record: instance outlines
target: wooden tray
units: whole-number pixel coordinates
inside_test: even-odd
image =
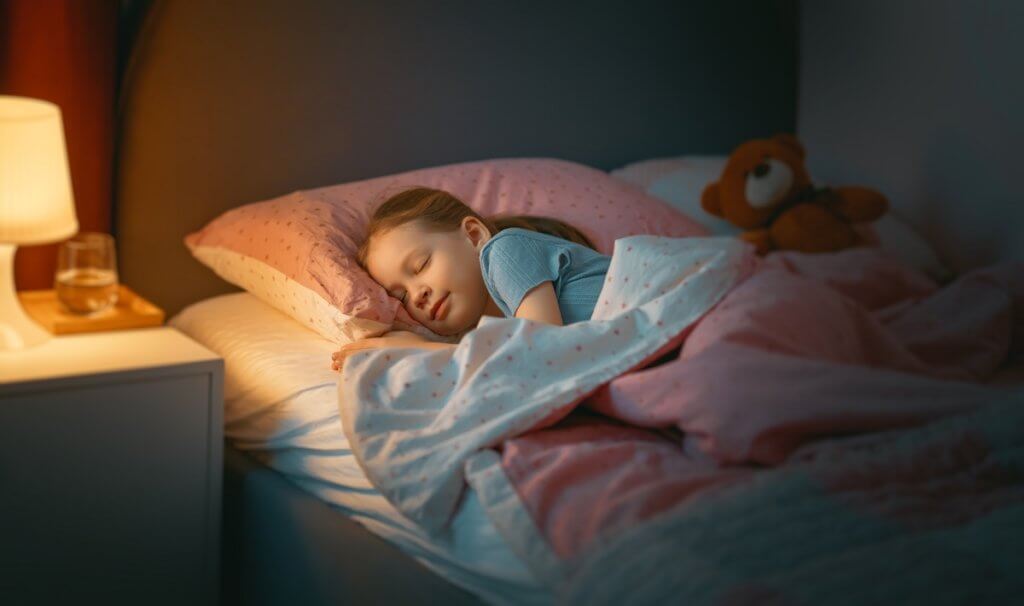
[[[130,329],[163,325],[164,311],[135,293],[122,283],[119,287],[118,301],[115,305],[103,311],[87,315],[73,314],[64,310],[57,298],[55,290],[22,291],[18,293],[21,303],[27,314],[54,335]]]

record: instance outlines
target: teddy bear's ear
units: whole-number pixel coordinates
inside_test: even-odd
[[[788,147],[798,154],[801,159],[805,159],[805,149],[795,135],[785,133],[781,133],[774,136],[772,140]]]
[[[706,186],[702,193],[701,200],[701,206],[706,212],[719,217],[723,217],[719,195],[719,185],[716,181]]]

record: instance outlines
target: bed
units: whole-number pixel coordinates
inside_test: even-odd
[[[225,210],[300,189],[485,158],[560,157],[608,171],[638,160],[692,153],[720,155],[745,138],[794,129],[796,11],[794,2],[745,3],[738,19],[729,7],[652,2],[636,6],[528,3],[497,7],[478,3],[360,2],[157,2],[151,7],[133,52],[122,90],[116,209],[122,280],[167,309],[171,324],[226,357],[226,420],[223,594],[227,603],[402,603],[406,602],[544,604],[554,600],[525,560],[510,551],[482,507],[471,500],[464,503],[446,541],[430,540],[380,496],[361,472],[337,427],[336,375],[328,369],[333,344],[246,293],[238,293],[190,257],[181,239]],[[769,77],[753,63],[735,60],[743,47],[781,68]],[[738,100],[753,82],[769,101],[751,106]],[[274,429],[246,435],[264,422]]]
[[[225,506],[225,563],[226,599],[247,602],[277,602],[416,601],[425,590],[446,603],[475,603],[478,598],[497,604],[546,604],[552,600],[525,565],[507,546],[472,493],[452,525],[453,531],[445,541],[432,540],[388,503],[365,477],[339,427],[335,373],[324,363],[335,345],[246,292],[211,297],[189,307],[171,319],[170,324],[226,358],[226,434],[232,438],[226,455]],[[1024,385],[1024,364],[1016,363],[1001,371],[992,383],[1004,386]],[[384,567],[389,575],[379,578],[373,570]],[[469,593],[460,593],[440,577]],[[415,564],[402,554],[415,556]]]
[[[179,2],[158,0],[149,9],[125,72],[119,105],[120,129],[116,184],[116,226],[123,280],[174,315],[189,305],[234,290],[190,257],[181,238],[230,207],[299,189],[454,162],[500,157],[559,157],[609,169],[632,160],[687,151],[724,152],[737,138],[792,128],[795,72],[795,11],[793,3],[750,3],[737,26],[726,8],[652,1],[636,7],[579,3],[520,3],[498,6],[477,3],[361,2]],[[474,594],[439,576],[353,520],[351,516],[228,443],[226,447],[223,592],[227,599],[244,603],[406,601],[425,595],[447,603],[474,603],[501,593]],[[745,30],[747,43],[786,66],[781,77],[766,84],[777,92],[774,103],[723,110],[720,104],[747,83],[766,78],[755,66],[733,62],[734,44],[709,33],[728,26]],[[688,84],[714,68],[730,74],[694,89]],[[706,117],[698,123],[677,118],[687,113]],[[708,48],[718,48],[717,59],[707,62]],[[322,341],[313,348],[327,355]]]

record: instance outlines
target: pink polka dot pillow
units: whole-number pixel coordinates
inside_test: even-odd
[[[382,333],[391,328],[425,330],[355,263],[354,256],[374,208],[389,196],[415,185],[447,190],[483,215],[521,214],[548,216],[571,223],[589,236],[601,252],[609,254],[616,238],[639,234],[681,237],[708,234],[703,227],[659,200],[599,170],[564,161],[547,159],[507,159],[448,165],[316,189],[300,191],[266,201],[249,204],[227,211],[184,240],[193,255],[225,280],[244,289],[338,344]]]

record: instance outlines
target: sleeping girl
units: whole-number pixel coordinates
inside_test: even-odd
[[[379,206],[370,220],[367,237],[359,249],[357,259],[370,276],[399,301],[416,321],[440,336],[457,336],[474,328],[483,315],[523,318],[559,326],[590,319],[600,293],[611,258],[596,252],[590,240],[576,228],[554,219],[522,216],[486,219],[446,191],[420,187],[396,194]],[[450,348],[455,345],[431,341],[414,333],[398,331],[376,338],[365,339],[346,345],[332,355],[332,369],[339,370],[346,356],[358,351],[385,347]]]

